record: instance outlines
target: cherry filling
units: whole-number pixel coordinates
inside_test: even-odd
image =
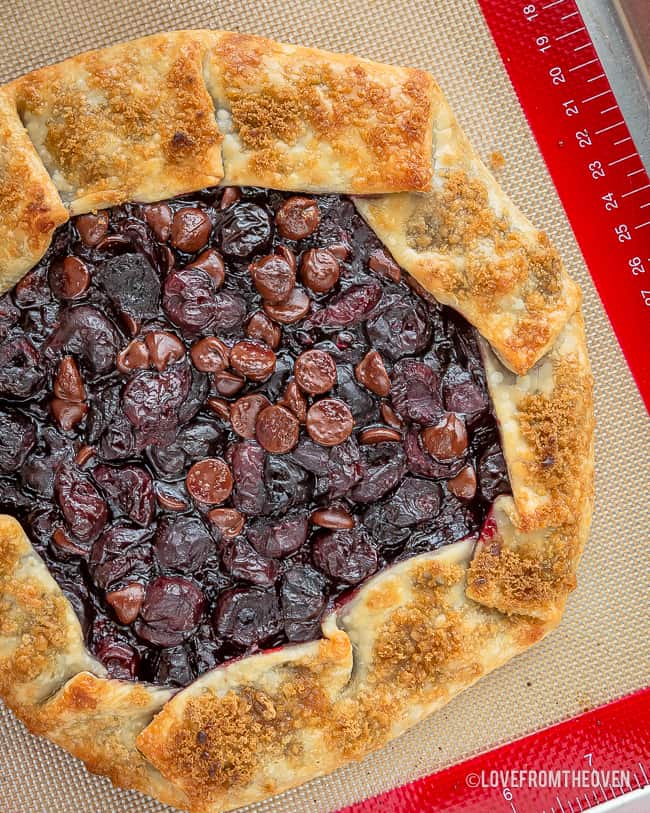
[[[318,638],[322,617],[340,597],[386,565],[477,533],[495,496],[510,489],[474,330],[460,317],[438,303],[406,277],[345,197],[299,196],[265,190],[225,188],[153,205],[132,205],[78,217],[58,230],[46,258],[0,301],[0,506],[19,518],[80,618],[87,644],[113,676],[180,687],[219,663],[260,649]]]

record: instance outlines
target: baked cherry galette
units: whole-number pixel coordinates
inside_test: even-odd
[[[510,202],[478,159],[429,74],[234,34],[196,31],[165,34],[89,54],[29,74],[0,90],[0,509],[0,695],[26,724],[84,760],[89,769],[183,809],[215,813],[253,802],[327,772],[384,744],[558,625],[590,522],[593,459],[591,385],[578,292],[550,243]]]

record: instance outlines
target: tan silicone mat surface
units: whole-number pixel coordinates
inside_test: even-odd
[[[650,539],[650,422],[590,280],[575,240],[475,0],[248,0],[8,0],[0,0],[0,84],[32,68],[93,48],[166,29],[208,26],[257,33],[279,39],[432,70],[447,94],[461,122],[484,158],[497,149],[507,158],[499,180],[531,219],[548,230],[583,287],[590,353],[595,373],[598,428],[596,502],[592,535],[579,569],[579,587],[570,599],[562,627],[539,645],[477,684],[436,715],[368,759],[248,809],[257,813],[325,813],[646,685],[649,677],[648,546]],[[169,809],[138,794],[115,790],[107,780],[88,775],[81,764],[48,742],[30,736],[5,708],[0,708],[0,810],[6,813],[152,813]]]

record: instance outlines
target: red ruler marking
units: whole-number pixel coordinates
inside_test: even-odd
[[[339,813],[484,813],[579,813],[604,802],[650,785],[650,690],[644,690],[416,781],[351,806]],[[532,787],[531,784],[546,785],[551,787]]]
[[[478,0],[561,199],[597,289],[645,403],[650,407],[650,182],[574,0]]]

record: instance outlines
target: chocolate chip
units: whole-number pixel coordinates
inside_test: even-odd
[[[249,272],[257,291],[267,303],[278,304],[285,301],[295,286],[295,270],[281,255],[268,255],[249,265]]]
[[[148,351],[150,360],[159,372],[164,371],[169,365],[182,359],[185,354],[185,348],[183,344],[174,334],[164,331],[153,331],[146,334],[144,339],[146,347]]]
[[[76,363],[73,357],[67,356],[61,360],[54,382],[53,387],[54,394],[57,398],[74,403],[78,403],[84,401],[86,397],[84,383]]]
[[[107,602],[113,609],[119,621],[123,624],[130,624],[134,622],[138,615],[143,604],[145,592],[143,585],[137,582],[128,583],[124,588],[118,590],[107,592],[106,597]]]
[[[306,419],[308,404],[306,399],[297,384],[295,380],[291,380],[287,385],[284,395],[278,400],[278,404],[287,408],[294,414],[301,424],[305,423]]]
[[[296,446],[299,436],[299,423],[296,417],[287,409],[278,405],[264,408],[258,415],[256,425],[256,436],[259,443],[266,451],[277,454],[283,454],[290,451]]]
[[[380,406],[380,413],[385,423],[394,429],[403,429],[403,422],[397,414],[387,402],[382,402]]]
[[[63,431],[69,431],[82,421],[88,410],[86,403],[73,403],[57,398],[53,398],[50,403],[50,408],[52,415]]]
[[[467,465],[453,478],[446,483],[449,490],[453,495],[462,500],[469,500],[473,499],[476,493],[477,485],[477,480],[475,470],[471,465]]]
[[[210,410],[211,410],[223,420],[228,422],[230,419],[230,405],[227,401],[217,398],[211,397],[207,399],[206,404]]]
[[[181,496],[175,486],[157,481],[154,486],[156,499],[163,510],[179,512],[186,511],[189,507],[189,503]]]
[[[244,376],[237,373],[232,373],[228,371],[223,371],[214,374],[213,379],[215,388],[219,394],[225,397],[232,397],[238,393],[244,386],[246,382]]]
[[[87,445],[82,445],[78,450],[75,456],[75,461],[77,465],[81,467],[93,457],[98,453],[95,448],[91,446]]]
[[[245,340],[236,343],[233,347],[230,354],[230,362],[233,369],[242,374],[247,378],[254,381],[262,381],[268,378],[275,370],[276,358],[274,351],[263,343],[249,340]]]
[[[326,249],[309,249],[302,255],[300,267],[300,274],[302,282],[309,288],[318,293],[325,293],[331,290],[338,281],[340,273],[340,266],[339,261],[333,253]]]
[[[435,426],[427,427],[421,431],[422,444],[428,453],[438,460],[447,461],[460,457],[467,450],[468,440],[467,433],[464,421],[455,414],[450,412]]]
[[[219,372],[228,368],[230,350],[226,344],[215,336],[210,336],[197,341],[192,347],[190,353],[194,365],[200,372]]]
[[[265,342],[270,347],[274,350],[279,346],[282,334],[280,326],[271,320],[264,311],[259,310],[252,314],[245,326],[245,333],[247,337]]]
[[[216,249],[209,248],[204,251],[191,263],[186,267],[203,270],[214,280],[217,288],[221,288],[225,279],[225,265],[222,257]]]
[[[208,240],[211,230],[211,222],[209,216],[202,210],[196,207],[185,207],[177,211],[174,215],[171,228],[171,243],[175,248],[188,253],[194,253],[204,246]]]
[[[69,256],[52,264],[49,275],[49,281],[53,292],[59,299],[76,299],[84,295],[90,284],[90,274],[84,262],[75,256]]]
[[[295,359],[294,372],[296,382],[302,390],[312,395],[322,394],[328,391],[336,384],[337,378],[336,363],[330,354],[321,350],[309,350],[302,353]]]
[[[336,257],[339,261],[343,262],[347,261],[351,253],[351,249],[350,245],[344,242],[339,242],[331,244],[327,247],[327,250]]]
[[[186,478],[186,485],[189,493],[197,502],[208,504],[220,504],[229,497],[233,487],[233,480],[231,470],[222,458],[207,458],[194,464],[190,469]]]
[[[164,203],[157,203],[144,206],[144,214],[145,220],[159,241],[164,243],[168,241],[171,235],[172,215],[171,207]]]
[[[218,528],[223,536],[227,539],[233,538],[239,535],[243,529],[245,522],[245,516],[235,509],[229,508],[217,508],[207,512],[208,519],[214,526]]]
[[[312,440],[323,446],[334,446],[340,444],[351,435],[354,425],[354,418],[348,406],[338,399],[323,399],[312,405],[307,414],[306,425],[307,431]]]
[[[270,401],[263,395],[258,393],[254,393],[240,398],[230,407],[230,420],[234,431],[239,435],[248,439],[253,439],[256,435],[256,421],[258,416],[262,409],[270,406]]]
[[[281,256],[288,264],[291,268],[295,275],[297,265],[296,261],[296,257],[293,251],[289,247],[284,244],[280,244],[276,246],[275,251],[276,254]]]
[[[379,352],[375,350],[370,350],[355,368],[355,375],[358,381],[372,392],[380,396],[385,397],[390,393],[391,383],[382,358]]]
[[[354,519],[348,511],[340,507],[327,507],[329,508],[318,509],[313,512],[310,517],[311,522],[316,525],[334,530],[345,529],[350,529],[354,527]]]
[[[127,374],[137,369],[148,369],[150,362],[149,351],[144,341],[140,340],[135,340],[130,342],[124,350],[120,351],[117,356],[116,367],[120,373]]]
[[[96,214],[86,214],[77,216],[74,221],[75,226],[83,243],[90,248],[94,247],[107,235],[109,224],[109,218],[108,213],[103,211]]]
[[[370,427],[361,431],[358,438],[360,443],[369,445],[386,442],[398,442],[402,440],[402,434],[398,430],[387,427],[379,426],[375,427]]]
[[[399,283],[401,279],[401,269],[389,254],[383,248],[379,248],[371,253],[368,260],[368,265],[371,270],[380,275],[387,278],[396,283]]]
[[[79,556],[86,557],[88,552],[87,550],[74,543],[62,529],[56,529],[52,535],[52,539],[57,548],[69,554]]]
[[[294,240],[304,239],[313,233],[320,223],[320,212],[316,201],[310,198],[299,196],[295,196],[286,200],[278,210],[275,217],[275,221],[281,236],[287,239]]]
[[[222,210],[227,208],[240,200],[242,196],[241,191],[238,187],[224,187],[222,191],[222,195],[219,207]]]
[[[283,324],[292,324],[304,318],[309,311],[311,304],[311,300],[302,288],[294,287],[287,300],[280,304],[275,305],[268,303],[264,303],[264,311],[274,320]]]

